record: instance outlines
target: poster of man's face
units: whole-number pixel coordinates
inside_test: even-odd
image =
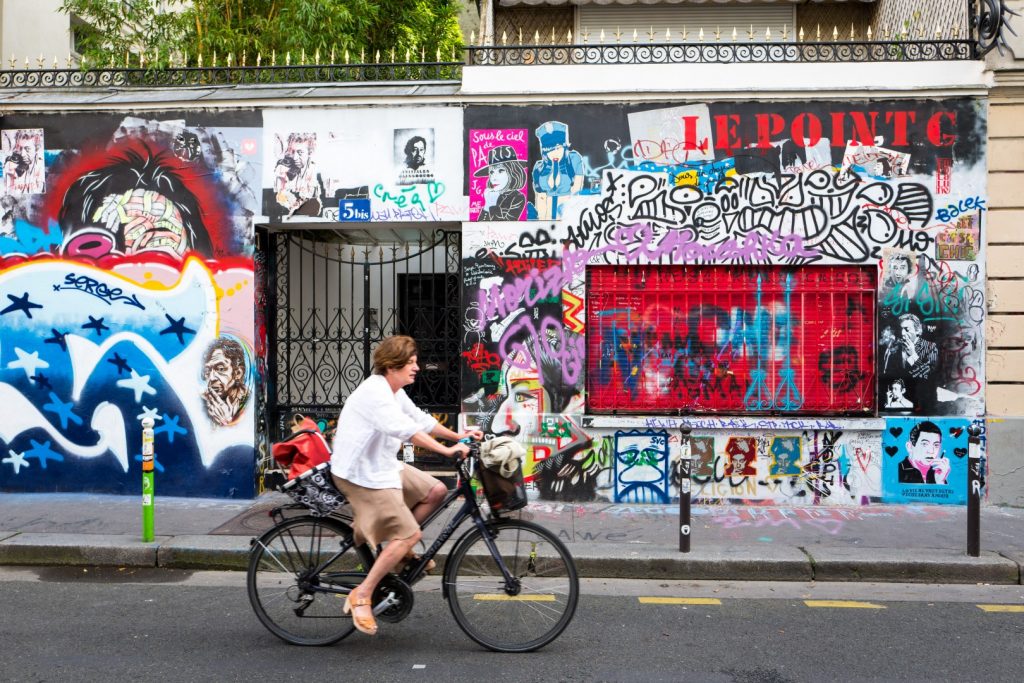
[[[202,393],[208,415],[213,423],[220,426],[226,426],[236,421],[244,409],[250,392],[247,382],[248,377],[245,350],[238,341],[225,337],[221,337],[214,341],[205,353],[202,377],[205,387]]]
[[[771,476],[795,476],[801,473],[799,462],[801,449],[799,437],[777,437],[772,440],[770,448],[772,458],[770,469]]]
[[[399,185],[404,185],[434,182],[433,174],[435,149],[434,142],[435,137],[433,128],[423,129],[395,129],[394,134],[394,161]]]
[[[699,476],[710,477],[715,475],[715,452],[714,437],[708,436],[694,436],[690,438],[690,442],[692,465],[691,464],[693,476]]]
[[[967,459],[968,452],[967,431],[968,421],[962,418],[942,419],[888,418],[882,437],[884,455],[883,466],[883,499],[888,502],[964,503],[966,499]]]
[[[2,160],[4,189],[11,194],[41,194],[45,188],[45,173],[43,129],[18,129],[2,131],[2,144],[0,144],[0,156]]]
[[[725,468],[725,476],[756,476],[757,440],[751,437],[732,437],[727,443],[725,451],[727,458]]]

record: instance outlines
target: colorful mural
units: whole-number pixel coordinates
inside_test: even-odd
[[[0,466],[0,489],[7,491],[80,491],[126,493],[141,490],[141,419],[155,419],[157,490],[164,495],[251,497],[254,491],[254,294],[252,217],[257,213],[255,186],[261,165],[259,115],[169,114],[143,117],[107,115],[37,116],[21,127],[17,117],[5,117],[4,151],[15,178],[4,185],[5,229],[0,241],[0,318],[4,331],[0,353],[0,398],[8,408],[0,417],[0,446],[6,455]],[[45,166],[18,174],[34,143],[41,159],[45,140]]]
[[[941,100],[530,105],[526,106],[289,108],[264,111],[6,116],[0,136],[0,325],[0,397],[13,409],[0,416],[0,491],[138,491],[140,420],[156,418],[158,492],[169,495],[252,496],[264,442],[274,369],[267,366],[268,289],[274,265],[254,262],[254,223],[462,223],[461,419],[494,434],[514,434],[528,448],[524,471],[534,496],[544,500],[667,504],[679,497],[681,441],[689,438],[696,500],[856,506],[874,501],[962,502],[965,497],[967,430],[984,411],[986,120],[982,99]]]
[[[632,464],[654,452],[640,447],[623,461],[610,433],[579,428],[586,416],[601,414],[785,414],[801,420],[815,414],[969,418],[983,414],[985,115],[982,101],[963,99],[913,101],[467,107],[466,134],[485,130],[530,131],[526,215],[466,224],[463,242],[464,307],[463,406],[466,420],[495,433],[517,433],[532,455],[527,469],[541,498],[565,499],[566,482],[584,481],[576,464],[581,453],[600,450],[603,458],[588,463],[591,481],[579,495],[628,499],[626,470],[653,477],[642,498],[670,500],[678,492],[678,482],[659,490],[654,473]],[[832,429],[694,433],[697,496],[817,504],[857,504],[901,494],[883,484],[882,431],[852,429],[841,421]],[[541,433],[552,423],[567,437]]]

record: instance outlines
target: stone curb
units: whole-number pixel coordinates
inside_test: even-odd
[[[1018,582],[1024,585],[1024,551],[1011,552],[1007,551],[1008,552],[1001,552],[1000,555],[1017,564],[1019,572],[1018,575]]]
[[[184,535],[174,537],[161,544],[158,549],[155,564],[160,567],[190,569],[210,569],[247,570],[251,537],[235,536]]]
[[[619,544],[567,544],[582,577],[667,579],[676,580],[696,579],[713,580],[770,580],[809,581],[813,579],[811,564],[806,554],[797,548],[784,546],[759,546],[755,548],[730,545],[706,545],[694,548],[690,553],[682,553],[677,550],[647,545]]]
[[[953,550],[917,550],[899,551],[889,548],[838,547],[805,549],[789,546],[703,545],[686,554],[667,547],[642,544],[569,543],[569,547],[581,578],[626,578],[680,580],[793,581],[835,581],[1021,584],[1024,553],[997,554],[986,550],[978,559]],[[152,543],[142,543],[137,535],[99,535],[43,533],[18,533],[8,536],[0,532],[0,565],[92,565],[158,567],[204,570],[246,570],[251,536],[198,535],[160,536]],[[438,564],[442,566],[447,554],[438,553]]]
[[[886,548],[839,547],[816,547],[806,551],[813,565],[815,581],[869,581],[924,583],[968,583],[1019,584],[1021,576],[1018,562],[986,550],[977,559],[959,551],[918,549],[899,552]]]
[[[43,565],[95,565],[149,567],[156,566],[158,546],[169,540],[169,536],[157,536],[153,542],[143,543],[138,535],[91,535],[48,533],[22,533],[0,541],[0,564]]]

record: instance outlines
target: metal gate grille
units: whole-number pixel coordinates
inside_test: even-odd
[[[273,265],[271,291],[275,292],[267,312],[269,361],[268,414],[273,442],[287,434],[294,414],[334,420],[348,396],[371,371],[371,352],[382,339],[393,334],[407,334],[417,339],[421,372],[407,393],[422,409],[435,414],[457,414],[459,403],[459,318],[461,233],[454,231],[437,230],[404,235],[392,229],[396,241],[383,244],[368,231],[311,230],[272,233],[271,238]]]

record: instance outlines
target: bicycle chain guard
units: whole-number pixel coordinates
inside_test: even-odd
[[[377,605],[391,594],[397,602],[379,614],[375,614],[376,619],[390,623],[396,623],[407,617],[413,608],[414,596],[411,587],[397,576],[389,573],[379,583],[372,597],[373,604]]]

